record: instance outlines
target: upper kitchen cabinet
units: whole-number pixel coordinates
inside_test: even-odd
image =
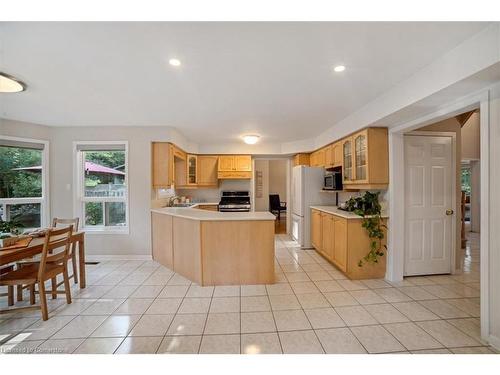
[[[325,165],[325,148],[324,148],[311,153],[310,159],[310,163],[312,167],[324,167]]]
[[[325,152],[325,168],[332,168],[342,166],[342,145],[338,142],[333,144],[332,144],[324,148]]]
[[[199,187],[216,187],[218,184],[217,170],[218,160],[218,156],[214,155],[198,155],[197,160],[197,183]]]
[[[218,179],[250,179],[252,176],[252,170],[251,155],[220,155],[218,162]]]
[[[198,159],[197,155],[192,155],[188,154],[186,163],[187,165],[187,179],[186,184],[189,186],[194,186],[198,185]]]
[[[308,166],[310,165],[310,155],[305,153],[299,153],[301,154],[296,154],[293,159],[293,166],[297,166],[301,165]]]
[[[174,171],[172,147],[170,143],[164,142],[152,142],[152,179],[154,188],[169,188],[174,183],[173,180]]]
[[[187,169],[186,165],[187,161],[187,157],[186,153],[171,143],[165,142],[152,142],[152,179],[154,188],[169,188],[173,185],[178,187],[187,185]]]
[[[388,182],[388,135],[387,128],[367,128],[346,138],[342,142],[343,168],[343,182],[346,189],[383,189],[387,188]]]

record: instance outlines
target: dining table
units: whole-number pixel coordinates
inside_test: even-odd
[[[22,248],[2,250],[0,247],[0,267],[9,264],[21,261],[24,259],[31,258],[42,253],[45,237],[37,237],[32,239],[28,246]],[[85,261],[85,232],[81,231],[77,232],[74,232],[70,238],[70,244],[76,243],[78,248],[78,268],[79,284],[81,289],[86,288]]]

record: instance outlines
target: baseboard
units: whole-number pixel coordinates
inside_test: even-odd
[[[126,254],[120,254],[106,255],[90,254],[86,254],[86,261],[96,261],[119,260],[152,260],[152,256],[150,255],[142,254],[144,255]]]
[[[496,336],[490,335],[489,336],[488,341],[489,345],[490,345],[497,350],[500,351],[500,338]]]

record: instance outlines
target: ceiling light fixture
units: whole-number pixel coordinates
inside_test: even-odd
[[[25,90],[26,90],[26,85],[22,82],[11,76],[5,73],[1,72],[0,73],[0,93],[14,93],[21,92]]]
[[[335,72],[342,72],[347,68],[343,65],[337,65],[339,66],[335,66],[334,69]]]
[[[181,65],[181,61],[179,59],[175,58],[171,58],[170,60],[169,58],[169,64],[173,66],[177,67]]]
[[[252,135],[247,135],[243,136],[243,141],[247,144],[251,145],[256,144],[259,140],[260,136],[255,134],[250,134]]]

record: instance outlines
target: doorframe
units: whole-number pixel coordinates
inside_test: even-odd
[[[252,172],[250,192],[251,196],[251,203],[252,211],[256,210],[255,209],[255,161],[259,160],[260,161],[265,160],[263,161],[283,160],[287,161],[286,166],[286,192],[287,196],[286,198],[287,202],[286,219],[286,233],[287,235],[291,234],[291,204],[291,176],[293,164],[293,157],[289,156],[280,156],[276,157],[261,155],[263,156],[257,156],[252,158]]]
[[[489,329],[490,325],[489,307],[490,303],[489,298],[490,283],[489,278],[489,237],[490,215],[489,204],[490,200],[489,171],[490,162],[489,154],[490,150],[489,143],[490,123],[489,112],[490,88],[460,99],[444,106],[433,112],[413,120],[397,125],[389,130],[389,207],[391,218],[391,227],[388,238],[388,253],[386,279],[396,282],[403,280],[404,260],[404,237],[400,235],[404,232],[404,205],[400,204],[404,199],[404,161],[404,143],[403,134],[419,128],[454,116],[467,111],[479,108],[480,112],[480,185],[481,202],[480,207],[481,228],[480,235],[480,312],[481,336],[483,340],[490,341]]]
[[[451,137],[451,148],[452,156],[451,160],[452,168],[451,166],[452,176],[451,182],[452,196],[452,208],[453,212],[457,213],[457,188],[456,179],[458,171],[457,172],[456,147],[456,133],[452,132],[417,131],[403,133],[403,143],[404,141],[404,137],[419,136],[442,137]],[[457,216],[456,213],[453,217],[451,232],[452,243],[450,257],[450,268],[451,274],[457,273],[456,266],[457,240]],[[406,215],[404,221],[404,236],[406,236]],[[405,260],[406,252],[406,246],[404,246],[403,262]],[[405,199],[403,205],[403,211],[406,207]],[[403,159],[403,164],[406,168],[404,157]],[[403,265],[403,275],[404,273],[404,263]]]

